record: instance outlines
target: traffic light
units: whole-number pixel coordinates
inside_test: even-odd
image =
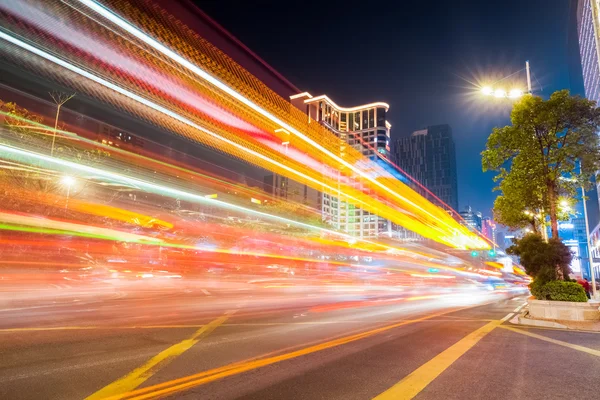
[[[494,250],[489,250],[488,254],[489,254],[490,257],[495,257],[496,255],[496,251]]]
[[[476,257],[480,254],[476,251],[472,251],[471,254],[472,257]]]

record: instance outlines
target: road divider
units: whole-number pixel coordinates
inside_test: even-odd
[[[288,360],[307,355],[353,342],[403,326],[428,320],[448,314],[475,307],[482,306],[478,305],[444,311],[419,318],[402,321],[366,331],[342,337],[313,345],[293,351],[273,356],[248,360],[209,370],[144,388],[138,389],[117,397],[109,397],[103,400],[142,400],[162,397],[194,387],[209,383],[217,380]]]
[[[224,315],[204,325],[194,333],[191,337],[176,344],[159,353],[144,364],[117,380],[113,382],[96,392],[86,398],[86,400],[115,399],[122,399],[123,395],[135,389],[174,359],[189,349],[226,321],[234,312],[230,311]]]

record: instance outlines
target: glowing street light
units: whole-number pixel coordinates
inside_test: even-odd
[[[491,87],[487,86],[486,86],[481,89],[482,94],[487,95],[492,95],[494,91]]]
[[[494,92],[494,97],[501,98],[507,97],[506,96],[506,91],[503,89],[496,89]]]
[[[61,178],[60,182],[67,187],[67,193],[65,206],[65,210],[68,209],[68,205],[70,194],[71,187],[76,183],[76,179],[71,176],[66,175]]]
[[[73,176],[63,176],[61,179],[61,183],[69,188],[73,185],[75,184],[75,178],[71,177]]]
[[[525,93],[522,89],[514,88],[507,92],[505,89],[498,87],[495,88],[491,86],[485,86],[481,88],[481,94],[488,96],[493,96],[497,98],[503,98],[516,99],[522,97]],[[530,72],[529,61],[526,61],[525,67],[527,75],[527,93],[532,93]],[[512,74],[495,82],[497,83],[523,70],[521,70]]]
[[[508,97],[511,98],[518,98],[522,96],[523,96],[523,91],[519,89],[512,89],[509,93]]]

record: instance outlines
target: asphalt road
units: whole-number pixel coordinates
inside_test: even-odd
[[[574,399],[597,398],[600,394],[600,334],[523,328],[506,321],[525,301],[525,296],[508,293],[421,296],[357,294],[342,291],[311,293],[282,290],[219,290],[212,288],[166,288],[148,286],[95,292],[78,289],[48,289],[43,303],[4,302],[0,312],[0,399],[99,399],[103,398],[266,399]]]

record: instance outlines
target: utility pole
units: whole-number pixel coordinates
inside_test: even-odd
[[[59,117],[61,106],[74,97],[75,93],[70,94],[66,94],[62,92],[51,92],[50,95],[53,100],[57,106],[56,112],[54,129],[51,150],[51,156],[53,156],[57,131]]]

